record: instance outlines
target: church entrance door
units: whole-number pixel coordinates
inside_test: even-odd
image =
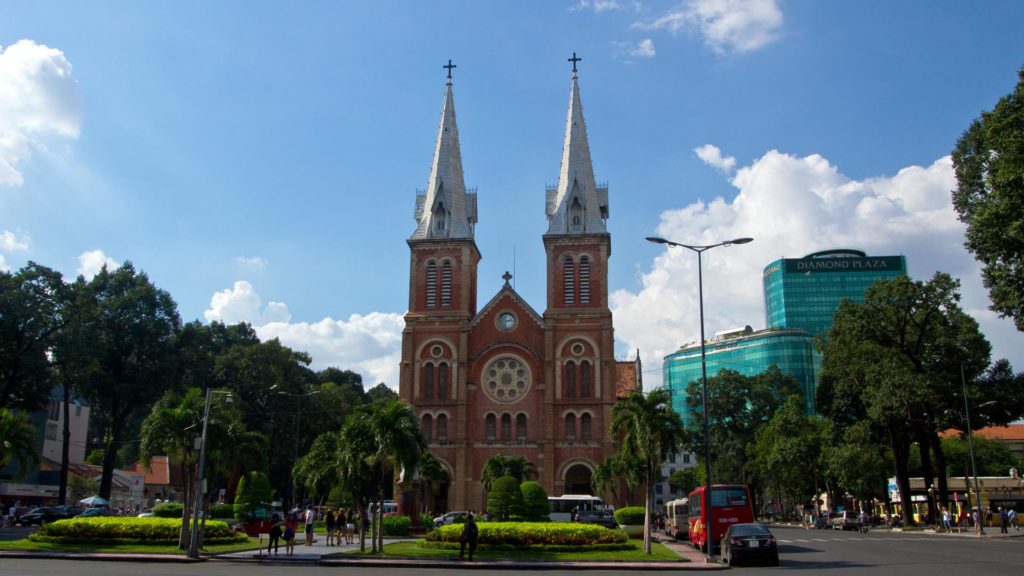
[[[593,493],[592,482],[592,473],[589,468],[581,464],[575,464],[566,470],[564,482],[563,494],[574,494],[589,495]]]

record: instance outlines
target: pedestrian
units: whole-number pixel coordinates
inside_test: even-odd
[[[1018,524],[1017,513],[1014,508],[1009,508],[1007,511],[1007,515],[1009,527],[1014,531],[1018,531]]]
[[[960,512],[958,518],[958,532],[962,532],[963,530],[968,528],[968,519],[966,510],[961,504],[960,508]]]
[[[272,517],[272,524],[269,533],[269,538],[267,550],[268,557],[271,553],[272,548],[275,556],[278,554],[279,542],[283,532],[281,525],[281,519],[279,515],[275,513]]]
[[[571,522],[576,522],[578,521],[578,517],[579,511],[578,507],[573,507],[571,511]]]
[[[951,525],[951,516],[949,510],[945,507],[941,507],[941,514],[943,530],[945,532],[950,533],[952,532]]]
[[[1008,533],[1008,515],[1005,507],[1001,506],[998,509],[1000,520],[1000,533]]]
[[[282,536],[286,543],[286,555],[291,556],[294,551],[294,545],[298,523],[297,516],[293,513],[289,513],[287,518]]]
[[[316,518],[316,513],[311,505],[307,505],[304,517],[305,519],[305,528],[306,546],[312,546],[314,539],[314,526]]]
[[[327,509],[324,517],[326,533],[326,546],[332,546],[335,540],[335,515],[334,511]]]
[[[467,515],[460,538],[460,560],[464,557],[466,547],[469,546],[469,560],[472,560],[478,543],[478,528],[471,511]]]
[[[354,512],[351,508],[347,508],[345,516],[345,526],[346,544],[352,544],[354,539],[355,525],[355,516]]]
[[[980,533],[981,526],[980,521],[980,511],[975,507],[972,511],[972,518],[974,525],[974,529],[975,533]]]

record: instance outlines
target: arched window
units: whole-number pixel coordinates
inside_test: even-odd
[[[437,295],[436,291],[437,287],[437,266],[435,262],[431,261],[427,263],[425,287],[426,291],[426,307],[431,308],[437,306]]]
[[[564,304],[570,305],[575,303],[575,265],[571,258],[567,256],[563,263],[563,294]]]
[[[424,365],[423,372],[423,398],[426,400],[432,400],[434,395],[434,364],[429,362]]]
[[[588,256],[581,256],[579,263],[579,300],[581,304],[590,304],[590,265]]]
[[[443,401],[448,399],[450,397],[449,388],[449,365],[446,363],[440,363],[438,370],[438,385],[437,387],[438,399]]]
[[[447,441],[447,427],[448,421],[447,415],[443,414],[437,415],[436,424],[436,437],[438,441]]]
[[[571,413],[566,415],[565,419],[566,437],[565,435],[567,441],[574,441],[576,438],[576,415]]]
[[[572,399],[576,397],[576,364],[572,361],[568,361],[565,366],[565,392],[566,398]]]
[[[522,442],[526,440],[527,434],[527,418],[525,414],[518,414],[516,418],[516,440]]]
[[[430,442],[432,437],[432,416],[429,414],[425,414],[422,418],[421,432],[426,442]]]
[[[502,415],[501,422],[501,437],[502,441],[507,441],[511,440],[512,424],[511,415],[507,413]]]
[[[591,439],[591,427],[592,416],[588,413],[586,413],[581,416],[580,422],[581,428],[580,434],[582,442],[589,442]]]
[[[451,262],[446,261],[442,263],[441,280],[441,306],[451,306],[452,302],[452,267]]]
[[[586,361],[582,361],[580,364],[580,398],[590,398],[592,395],[591,388],[592,388],[591,366],[590,362]]]
[[[485,436],[487,441],[492,442],[495,440],[496,418],[494,414],[488,414],[485,419]]]

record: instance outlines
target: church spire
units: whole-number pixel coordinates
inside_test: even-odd
[[[607,233],[605,221],[608,217],[607,187],[598,187],[595,180],[578,84],[577,63],[582,60],[574,54],[569,60],[573,66],[572,80],[558,186],[547,189],[546,213],[549,223],[547,234],[584,234]]]
[[[474,226],[477,221],[476,194],[467,192],[464,180],[452,85],[452,69],[456,67],[450,60],[443,68],[447,69],[446,92],[433,159],[426,191],[417,194],[415,216],[417,227],[410,239],[447,238],[473,238]]]

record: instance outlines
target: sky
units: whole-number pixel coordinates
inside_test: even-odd
[[[1024,370],[1024,335],[990,311],[976,261],[962,246],[964,229],[951,207],[950,193],[956,185],[949,153],[970,122],[1012,90],[1024,59],[1024,1],[1003,1],[589,0],[337,2],[240,0],[152,2],[7,0],[0,21],[0,269],[13,271],[32,261],[57,269],[70,279],[129,261],[174,298],[184,321],[251,322],[258,334],[311,354],[314,370],[335,365],[397,388],[403,316],[408,306],[409,248],[416,192],[427,184],[450,58],[466,183],[478,192],[479,302],[487,302],[501,287],[507,269],[517,290],[537,310],[545,309],[545,187],[557,183],[574,52],[596,178],[609,187],[612,246],[609,281],[618,360],[642,356],[646,389],[660,385],[662,357],[699,338],[695,255],[644,241],[653,234],[691,245],[752,236],[753,243],[708,251],[702,258],[706,331],[765,326],[761,278],[767,263],[832,248],[857,248],[871,255],[904,255],[916,281],[944,271],[961,280],[962,306],[977,319],[999,357]]]

